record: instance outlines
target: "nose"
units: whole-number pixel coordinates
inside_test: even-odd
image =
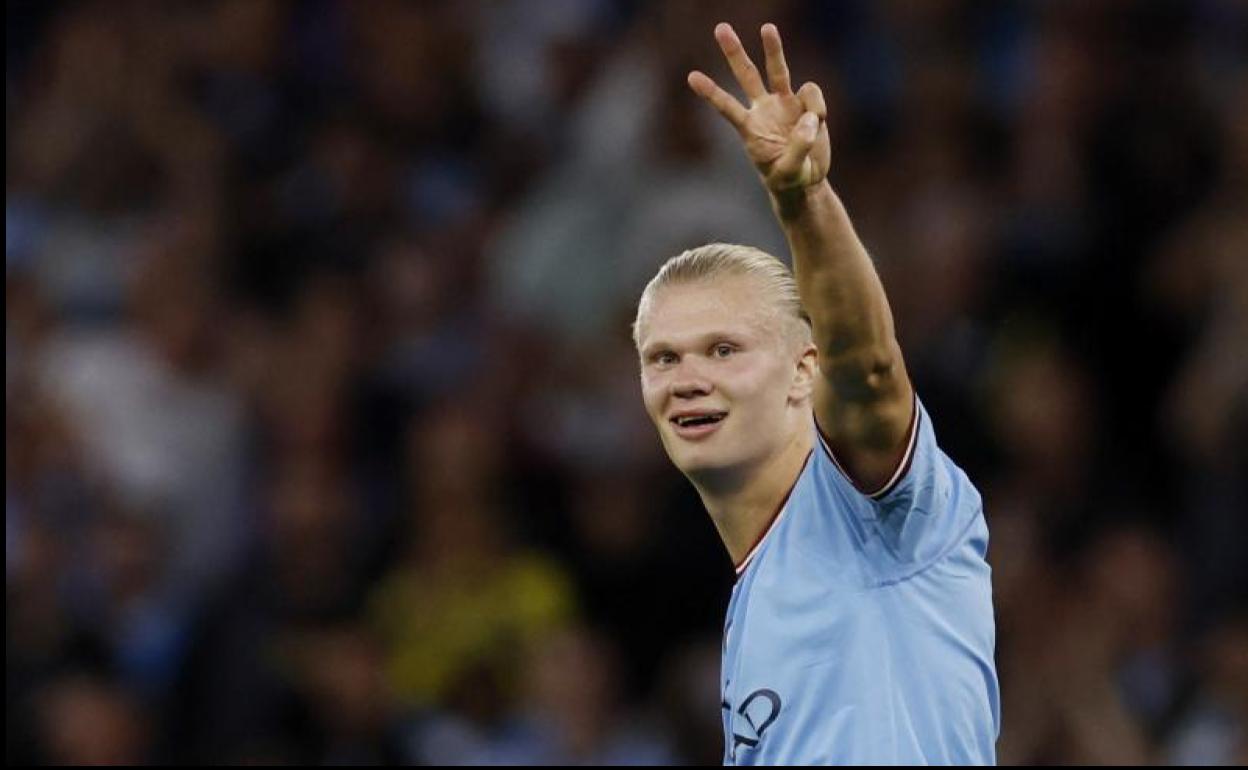
[[[714,388],[710,380],[704,376],[698,367],[686,358],[678,366],[671,383],[671,393],[675,398],[685,400],[693,399],[709,395]]]

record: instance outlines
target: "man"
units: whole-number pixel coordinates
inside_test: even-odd
[[[735,128],[769,192],[794,257],[796,280],[776,258],[746,247],[711,244],[670,259],[642,293],[635,329],[645,405],[674,464],[693,481],[736,566],[737,577],[725,624],[722,676],[726,764],[994,763],[999,717],[987,534],[979,493],[937,445],[933,428],[908,379],[885,294],[870,260],[826,178],[831,158],[823,96],[812,82],[792,91],[778,30],[771,24],[762,27],[769,91],[730,25],[719,24],[714,34],[750,104],[745,107],[701,72],[690,72],[688,84]]]

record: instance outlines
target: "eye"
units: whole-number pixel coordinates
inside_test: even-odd
[[[713,347],[712,351],[713,357],[722,359],[730,357],[736,351],[735,347],[727,343],[719,343]]]
[[[677,355],[671,351],[661,351],[654,354],[651,358],[652,362],[660,366],[667,366],[674,365],[678,360]]]

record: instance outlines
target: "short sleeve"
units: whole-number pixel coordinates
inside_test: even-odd
[[[854,483],[837,459],[825,437],[819,435],[822,448],[837,469],[833,483],[840,496],[861,519],[871,523],[888,551],[902,564],[920,568],[934,561],[958,543],[975,517],[982,513],[982,503],[978,493],[962,471],[940,449],[929,415],[916,394],[912,420],[905,449],[893,474],[883,486],[874,490],[863,490]]]

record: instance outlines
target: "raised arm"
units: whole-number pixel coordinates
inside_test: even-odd
[[[714,35],[750,105],[744,105],[700,71],[691,72],[687,81],[694,92],[710,103],[738,131],[748,155],[760,173],[793,254],[795,271],[803,304],[811,319],[822,374],[815,391],[815,418],[841,463],[860,489],[870,492],[886,484],[897,470],[914,417],[914,395],[894,332],[891,310],[872,261],[854,231],[844,206],[826,179],[831,159],[824,98],[818,86],[808,81],[794,93],[777,28],[769,23],[762,27],[768,87],[731,26],[720,23]]]

